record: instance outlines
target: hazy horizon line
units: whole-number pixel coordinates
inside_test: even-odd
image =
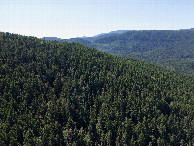
[[[40,37],[33,35],[35,36],[31,35],[27,35],[18,33],[11,32],[1,31],[0,32],[13,34],[29,37],[35,37],[40,39],[45,38],[51,38],[66,39],[79,38],[90,37],[94,37],[101,34],[104,35],[102,34],[106,34],[116,31],[150,31],[148,30],[152,31],[156,30],[154,31],[163,31],[161,30],[166,31],[174,31],[179,30],[177,31],[182,30],[189,30],[193,29],[194,31],[194,26],[193,28],[191,27],[192,28],[188,28],[174,29],[128,29],[130,30],[126,29],[122,29],[114,30],[107,32],[102,32],[95,35],[89,36],[83,36],[85,35],[81,36],[73,37],[64,38],[57,36],[44,36]]]

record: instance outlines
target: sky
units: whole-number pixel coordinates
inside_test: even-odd
[[[116,30],[168,30],[185,29],[194,28],[194,0],[0,0],[0,32],[7,32],[19,34],[27,36],[44,37],[50,37],[69,38],[87,36],[93,36],[101,33],[105,33]]]

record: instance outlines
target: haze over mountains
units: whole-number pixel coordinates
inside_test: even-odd
[[[103,33],[96,35],[92,37],[88,37],[82,36],[84,37],[70,38],[73,39],[79,39],[80,38],[86,40],[95,41],[93,40],[98,39],[110,36],[117,34],[121,34],[125,32],[130,31],[131,30],[118,30],[116,31],[112,31],[108,33]],[[68,40],[70,39],[63,39],[55,37],[42,37],[44,38],[40,38],[42,39],[50,41],[55,41],[53,40],[59,41],[63,41]]]
[[[194,74],[194,32],[192,27],[191,29],[173,30],[148,30],[134,31],[136,30],[129,31],[125,30],[113,31],[109,33],[97,35],[93,37],[74,38],[70,39],[55,39],[58,41],[63,41],[80,43],[97,49],[108,53],[120,56],[125,57],[133,58],[160,65],[169,69],[186,73],[190,74]]]

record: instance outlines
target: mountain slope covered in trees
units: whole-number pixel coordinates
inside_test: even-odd
[[[90,42],[90,43],[78,40],[76,41],[88,46],[93,47],[108,53],[113,54],[124,57],[129,57],[134,58],[148,62],[154,63],[165,67],[170,69],[186,73],[193,74],[194,72],[194,30],[190,29],[190,30],[162,30],[139,31],[129,31],[125,33],[115,35],[115,34],[108,37],[104,37]]]
[[[188,76],[174,72],[170,72],[162,68],[140,61],[113,56],[76,43],[58,42],[50,42],[31,37],[26,37],[5,33],[0,33],[0,145],[7,145],[99,145],[184,145],[188,144],[191,145],[194,140],[193,136],[194,122],[193,116],[194,112],[193,102],[194,96],[194,80],[193,76]]]

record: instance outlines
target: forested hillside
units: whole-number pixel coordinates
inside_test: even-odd
[[[188,76],[174,72],[170,72],[162,68],[140,61],[113,56],[76,43],[58,42],[55,41],[51,42],[42,40],[32,37],[27,37],[6,33],[0,33],[0,145],[192,145],[194,140],[194,121],[193,117],[194,113],[194,80],[193,76]]]
[[[76,41],[88,46],[93,47],[108,53],[118,55],[118,56],[134,58],[148,62],[154,63],[170,69],[190,74],[194,74],[194,29],[188,30],[178,30],[174,31],[170,30],[161,30],[139,31],[129,31],[126,33],[119,34],[101,38],[95,40],[90,43],[78,40]]]

